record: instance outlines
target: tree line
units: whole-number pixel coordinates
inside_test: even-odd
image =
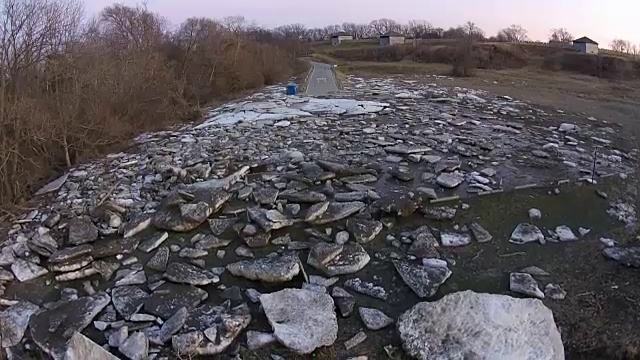
[[[638,45],[634,44],[630,41],[621,39],[614,39],[610,44],[611,50],[625,53],[636,56],[640,55],[640,44]]]
[[[354,39],[366,39],[375,38],[383,34],[394,33],[400,34],[406,37],[425,39],[457,39],[467,36],[471,27],[473,31],[473,36],[476,40],[502,42],[518,42],[529,41],[528,31],[520,25],[514,24],[500,30],[494,36],[489,36],[471,21],[459,26],[450,27],[446,29],[434,26],[426,20],[411,20],[406,23],[402,23],[386,18],[382,18],[366,23],[355,23],[347,22],[340,24],[329,25],[321,28],[308,28],[301,24],[292,24],[280,26],[271,30],[272,36],[297,39],[310,42],[327,41],[333,35],[343,32],[354,37]],[[612,50],[636,55],[640,54],[640,45],[633,44],[630,40],[615,39],[609,45]],[[575,39],[572,33],[564,27],[550,29],[547,41],[570,43]],[[241,17],[234,17],[235,20],[250,24],[245,29],[260,28],[253,23],[248,23]]]
[[[493,39],[499,41],[524,41],[528,39],[526,30],[518,25],[513,25],[507,28],[500,30],[496,36],[487,38],[484,31],[472,22],[446,29],[434,26],[425,20],[412,20],[404,24],[391,19],[383,18],[366,23],[353,23],[347,22],[340,24],[329,25],[321,28],[308,28],[301,24],[292,24],[275,27],[272,31],[275,36],[299,39],[312,42],[328,40],[331,36],[343,32],[357,39],[365,39],[374,38],[384,34],[395,33],[408,37],[427,39],[436,39],[459,38],[468,35],[471,29],[475,38],[484,40]],[[237,20],[243,17],[236,17]]]

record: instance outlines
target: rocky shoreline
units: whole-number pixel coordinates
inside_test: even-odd
[[[496,354],[506,358],[564,359],[563,343],[551,311],[539,300],[461,290],[429,303],[457,266],[445,252],[475,244],[509,241],[517,245],[577,242],[588,236],[588,223],[579,229],[560,224],[551,229],[536,225],[538,214],[533,208],[507,239],[494,238],[482,220],[458,224],[457,216],[469,209],[465,199],[545,185],[555,188],[568,181],[591,185],[613,175],[625,180],[634,169],[637,154],[615,147],[616,129],[593,118],[574,123],[574,115],[547,112],[509,97],[401,80],[350,78],[338,100],[282,96],[279,86],[212,110],[204,124],[139,136],[131,150],[76,167],[38,192],[40,206],[14,223],[0,255],[2,346],[12,360],[45,354],[54,359],[158,359],[237,352],[238,345],[253,350],[278,344],[297,354],[308,354],[337,342],[340,318],[355,319],[362,327],[343,346],[355,350],[372,332],[395,327],[407,355],[421,359],[463,358],[472,354],[484,359]],[[529,297],[559,301],[568,295],[558,283],[538,287],[545,270],[530,268],[509,274],[509,291]],[[401,303],[403,314],[397,318],[357,300],[360,295],[386,303],[397,283],[409,289],[424,303]],[[619,247],[603,238],[603,255],[624,265],[640,267],[640,251],[634,247]],[[626,202],[611,202],[609,214],[630,228],[637,222],[635,206]],[[394,284],[359,277],[373,263],[383,262],[394,268]],[[257,317],[266,317],[271,332],[249,329]],[[423,219],[421,226],[406,227],[409,217]],[[270,292],[255,290],[266,283]],[[436,220],[441,226],[425,225]]]

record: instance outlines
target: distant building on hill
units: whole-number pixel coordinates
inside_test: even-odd
[[[582,37],[573,41],[573,48],[578,51],[582,53],[591,54],[598,54],[599,50],[598,43],[591,39],[587,37]]]
[[[331,42],[333,46],[339,46],[341,42],[353,40],[353,36],[345,32],[340,32],[330,37],[331,38]]]
[[[405,36],[401,34],[397,33],[388,33],[380,36],[380,45],[382,46],[386,46],[400,44],[404,44],[405,42]]]

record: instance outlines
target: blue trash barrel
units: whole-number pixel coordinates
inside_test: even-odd
[[[296,95],[298,91],[298,89],[297,84],[291,83],[287,85],[286,90],[286,94],[289,95]]]

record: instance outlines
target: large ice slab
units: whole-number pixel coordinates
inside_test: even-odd
[[[301,117],[310,117],[316,114],[328,114],[350,116],[380,112],[390,104],[371,101],[360,101],[352,99],[321,99],[302,97],[293,97],[285,101],[276,100],[257,102],[244,102],[226,105],[210,112],[210,117],[202,124],[197,126],[196,129],[201,129],[217,125],[231,125],[240,122],[271,121],[288,120]]]
[[[382,110],[390,104],[386,103],[369,101],[359,101],[352,99],[322,99],[310,98],[307,102],[297,106],[300,109],[312,113],[327,113],[339,115],[358,115],[370,113],[376,113]]]

